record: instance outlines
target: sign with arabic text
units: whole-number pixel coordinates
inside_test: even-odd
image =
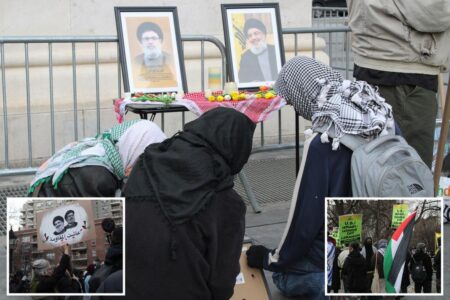
[[[64,205],[52,209],[39,212],[36,215],[37,222],[38,250],[46,250],[61,246],[65,244],[73,244],[88,240],[95,239],[96,236],[91,199],[84,201],[71,201]]]

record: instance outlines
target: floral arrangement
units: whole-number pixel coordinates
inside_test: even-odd
[[[148,101],[161,102],[166,104],[166,105],[170,104],[176,100],[177,94],[176,92],[170,94],[166,93],[160,94],[142,93],[138,92],[133,95],[132,94],[131,100],[135,102],[140,102],[138,101],[144,102]]]
[[[216,102],[229,101],[238,101],[252,99],[272,99],[277,96],[272,87],[266,86],[261,86],[257,92],[250,92],[234,90],[227,93],[218,94],[209,92],[205,92],[205,97],[208,101],[213,102],[218,101]]]

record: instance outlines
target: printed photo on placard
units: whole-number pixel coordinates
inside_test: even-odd
[[[38,234],[38,250],[45,250],[61,246],[65,244],[73,244],[88,240],[95,238],[95,228],[92,207],[88,201],[76,201],[76,202],[53,209],[49,211],[41,211],[36,214]]]

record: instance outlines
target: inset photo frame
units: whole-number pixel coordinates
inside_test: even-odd
[[[325,198],[325,253],[325,268],[326,296],[389,296],[393,298],[399,296],[443,296],[444,270],[444,253],[443,198],[418,198],[408,197],[400,198]]]
[[[126,258],[125,246],[126,242],[125,198],[113,197],[106,198],[94,197],[85,198],[57,197],[34,198],[22,197],[7,197],[6,221],[10,227],[6,237],[6,276],[9,280],[6,289],[6,296],[35,296],[41,298],[49,295],[51,299],[61,296],[125,296]],[[109,278],[114,278],[114,283],[110,283]]]
[[[119,45],[120,58],[125,92],[130,92],[134,94],[138,92],[149,93],[187,92],[187,85],[185,72],[183,51],[176,7],[115,7],[115,13]]]
[[[262,4],[222,4],[221,6],[228,65],[230,80],[236,82],[238,89],[246,89],[250,90],[255,89],[262,85],[269,86],[274,83],[280,70],[285,61],[283,40],[281,29],[280,12],[278,3],[264,3]]]

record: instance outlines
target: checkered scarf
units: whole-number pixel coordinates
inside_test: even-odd
[[[69,168],[73,168],[87,166],[103,166],[111,172],[115,174],[118,179],[123,179],[125,175],[124,166],[119,152],[115,145],[122,135],[131,127],[142,120],[137,119],[127,121],[121,124],[117,125],[94,138],[87,138],[77,142],[70,143],[58,151],[43,164],[38,169],[35,176],[30,185],[29,193],[31,194],[37,186],[44,182],[52,181],[52,185],[56,189],[59,183],[67,172]]]
[[[297,113],[306,119],[312,121],[312,132],[322,132],[321,141],[327,143],[329,137],[333,137],[333,151],[339,147],[340,140],[345,134],[358,135],[366,139],[370,139],[387,133],[386,129],[393,126],[392,108],[378,93],[377,89],[363,81],[355,81],[343,80],[340,74],[329,67],[311,58],[305,57],[295,57],[287,62],[280,72],[274,87],[277,93],[293,106]]]

